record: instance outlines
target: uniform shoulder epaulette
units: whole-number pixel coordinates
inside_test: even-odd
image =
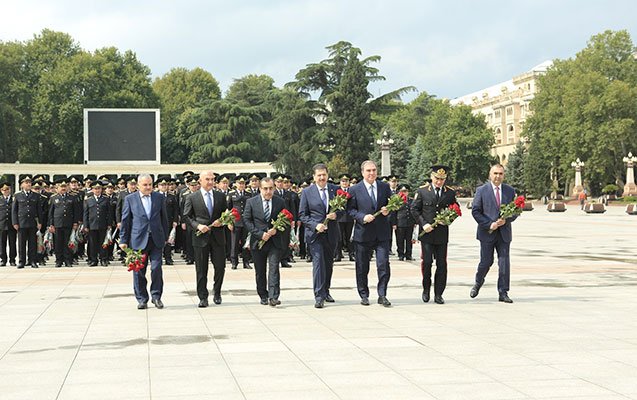
[[[419,190],[421,188],[425,188],[429,185],[426,184],[424,185],[419,186]]]
[[[445,184],[445,189],[452,190],[454,189],[450,187],[446,185]]]

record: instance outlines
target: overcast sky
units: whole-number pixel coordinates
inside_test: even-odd
[[[374,96],[399,87],[410,85],[441,98],[455,98],[509,79],[546,60],[572,57],[585,46],[590,37],[607,29],[626,29],[637,44],[637,3],[633,0],[556,0],[510,1],[393,0],[389,1],[284,0],[206,1],[184,0],[102,0],[60,1],[0,0],[0,41],[28,40],[45,28],[68,33],[85,49],[92,50],[107,46],[116,46],[120,51],[133,50],[144,64],[149,66],[155,78],[175,67],[205,68],[219,81],[224,92],[234,79],[249,74],[267,74],[273,77],[278,87],[294,79],[295,73],[309,63],[317,62],[327,57],[325,47],[343,39],[362,49],[363,56],[380,55],[383,60],[377,65],[387,80],[369,87]]]

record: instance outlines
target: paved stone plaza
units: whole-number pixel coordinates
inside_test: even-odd
[[[393,258],[389,295],[393,308],[384,308],[374,303],[368,307],[361,306],[355,289],[353,262],[336,263],[332,293],[337,302],[315,310],[311,285],[311,266],[301,261],[282,271],[282,305],[275,308],[259,305],[252,270],[227,270],[222,305],[197,309],[194,268],[180,262],[164,269],[166,309],[138,311],[132,291],[132,276],[119,264],[109,267],[51,268],[30,269],[0,268],[0,398],[5,399],[370,399],[637,399],[637,251],[635,241],[637,216],[627,216],[621,207],[613,207],[604,215],[586,215],[573,205],[563,214],[550,214],[541,205],[515,222],[512,249],[512,305],[497,302],[497,266],[492,270],[478,298],[468,298],[479,253],[474,222],[463,203],[464,216],[452,225],[449,252],[450,271],[444,306],[420,301],[420,262],[400,262]],[[373,270],[369,282],[377,280]]]

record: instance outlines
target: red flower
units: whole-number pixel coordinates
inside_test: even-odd
[[[238,222],[240,220],[241,216],[239,212],[236,208],[233,208],[231,211],[231,212],[235,219],[235,222]]]
[[[462,213],[459,205],[457,204],[459,203],[454,203],[450,205],[449,208],[453,211],[459,216],[462,216]]]
[[[525,204],[525,197],[523,196],[518,196],[514,201],[516,207],[521,209],[524,208]]]
[[[347,198],[345,199],[350,199],[351,197],[351,195],[347,192],[341,189],[337,189],[336,195],[339,196]]]
[[[403,201],[403,203],[407,203],[408,199],[407,195],[403,192],[399,192],[398,194],[401,198]]]
[[[280,212],[283,214],[284,214],[287,219],[292,223],[294,219],[292,213],[286,209],[284,209]]]

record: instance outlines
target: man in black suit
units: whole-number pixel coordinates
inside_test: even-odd
[[[117,228],[121,230],[121,223],[122,213],[124,202],[125,197],[137,191],[137,183],[136,176],[131,175],[126,177],[126,189],[118,192],[117,198],[115,220],[117,224]],[[120,250],[119,255],[120,261],[124,261],[125,255],[124,251]]]
[[[17,232],[14,227],[12,221],[12,206],[14,199],[11,193],[11,185],[7,182],[2,182],[0,185],[0,191],[1,195],[0,200],[0,266],[6,266],[8,261],[12,267],[16,265],[15,260],[17,255],[16,246]],[[9,250],[7,255],[7,246]]]
[[[342,239],[339,240],[335,254],[335,261],[341,261],[343,254],[343,248],[348,252],[349,261],[354,261],[354,251],[351,242],[351,236],[354,225],[354,219],[346,213],[342,213],[337,220]],[[350,188],[350,174],[341,174],[339,178],[340,182],[340,189],[346,192],[348,192]]]
[[[183,216],[184,222],[192,228],[192,244],[194,251],[197,285],[197,293],[200,301],[198,306],[203,308],[208,306],[208,297],[209,293],[207,288],[208,274],[208,260],[211,259],[214,269],[213,300],[215,304],[222,304],[221,289],[225,272],[225,228],[219,221],[222,212],[227,210],[227,204],[225,196],[220,192],[213,190],[215,183],[215,174],[211,171],[203,171],[198,178],[202,187],[185,198]]]
[[[38,268],[36,261],[36,232],[42,228],[43,217],[42,212],[42,196],[38,193],[33,192],[31,189],[32,180],[30,175],[26,175],[20,181],[23,190],[15,194],[12,206],[12,222],[14,227],[18,233],[19,249],[19,257],[18,268],[24,268],[26,263],[30,264],[32,268]],[[27,255],[27,244],[28,246],[28,258]]]
[[[101,266],[108,266],[108,249],[102,247],[106,234],[107,229],[111,227],[112,221],[110,201],[106,196],[102,195],[103,186],[101,182],[97,180],[91,183],[92,196],[86,196],[84,201],[83,218],[84,231],[88,233],[88,261],[90,267],[98,266],[98,260]]]
[[[168,230],[176,229],[178,225],[180,211],[178,201],[176,196],[168,191],[168,186],[170,179],[170,175],[162,175],[158,177],[156,184],[157,184],[158,192],[164,196],[165,200],[169,226]],[[165,244],[163,251],[164,260],[166,265],[174,265],[172,253],[173,247],[169,244]]]
[[[423,278],[422,283],[423,287],[422,300],[427,303],[430,298],[430,293],[433,259],[436,259],[436,270],[434,278],[434,301],[438,304],[444,304],[443,293],[446,287],[447,277],[447,250],[449,235],[449,227],[441,224],[434,228],[431,226],[437,213],[443,210],[456,202],[455,191],[444,185],[447,178],[449,167],[441,165],[433,165],[431,175],[431,183],[421,186],[416,193],[412,207],[413,213],[421,228],[420,232],[425,232],[421,239],[421,267]]]
[[[275,187],[274,192],[274,196],[280,197],[284,202],[284,206],[287,210],[291,212],[296,222],[297,218],[296,205],[293,196],[284,187],[284,180],[289,178],[284,174],[278,174],[274,180]],[[290,240],[289,235],[283,239],[285,246],[283,253],[281,256],[281,267],[286,268],[291,268],[289,261],[290,255],[291,253],[289,247]]]
[[[56,259],[55,267],[61,267],[63,263],[67,267],[72,267],[72,254],[68,247],[68,243],[72,229],[77,228],[78,222],[81,218],[78,214],[77,201],[75,196],[67,193],[67,184],[66,179],[60,179],[55,182],[58,193],[50,197],[50,206],[48,216],[48,221],[49,231],[54,234],[54,247]]]
[[[362,162],[361,169],[363,179],[349,190],[351,196],[347,208],[347,212],[356,222],[353,239],[356,249],[356,275],[358,292],[361,298],[361,305],[369,306],[369,296],[368,277],[371,257],[374,251],[376,252],[376,262],[378,278],[377,290],[378,294],[378,303],[386,307],[390,307],[391,303],[386,296],[390,273],[389,255],[392,232],[388,216],[389,212],[386,206],[392,194],[389,185],[377,179],[377,166],[372,160]],[[374,217],[375,212],[380,212],[378,216]]]
[[[246,207],[243,214],[244,225],[251,235],[250,242],[250,247],[253,257],[257,290],[262,305],[276,306],[281,303],[279,299],[280,291],[280,285],[279,262],[287,247],[290,231],[289,227],[283,231],[279,231],[272,227],[272,222],[285,207],[284,199],[273,195],[274,185],[272,178],[261,179],[260,194],[252,197],[246,202]],[[266,242],[260,249],[258,245],[261,240]],[[270,268],[266,279],[266,264]]]
[[[408,197],[408,201],[404,204],[395,212],[390,214],[390,218],[391,224],[396,236],[397,252],[400,261],[406,260],[409,261],[413,260],[412,255],[412,239],[414,227],[416,222],[411,212],[411,208],[413,201],[409,196],[410,185],[402,184],[400,187],[399,192]]]

